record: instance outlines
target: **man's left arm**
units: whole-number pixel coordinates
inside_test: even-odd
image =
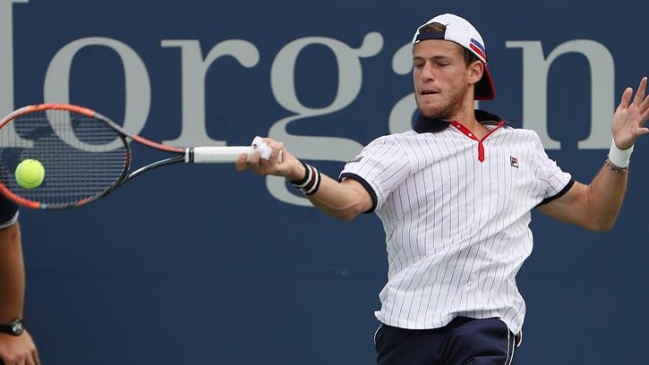
[[[540,211],[555,219],[576,225],[594,231],[602,231],[611,229],[617,218],[626,194],[628,179],[628,168],[634,145],[638,138],[649,133],[649,129],[644,126],[649,118],[649,96],[645,95],[647,84],[647,77],[643,77],[632,101],[633,89],[629,87],[623,92],[621,100],[614,114],[612,123],[613,141],[605,163],[590,184],[575,182],[568,192],[559,198],[539,207]]]

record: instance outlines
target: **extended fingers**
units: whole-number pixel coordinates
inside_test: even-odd
[[[646,76],[641,79],[641,80],[635,95],[634,102],[634,104],[638,106],[640,108],[641,104],[643,104],[645,100],[645,94],[647,83],[647,78]]]
[[[649,96],[646,96],[640,105],[639,110],[643,124],[649,119]]]
[[[649,95],[646,95],[639,105],[639,111],[642,115],[643,120],[646,120],[649,115]]]
[[[633,105],[638,108],[638,112],[640,116],[639,122],[640,126],[645,124],[649,118],[649,96],[646,95],[646,91],[648,79],[645,75],[641,80],[637,90],[633,101]]]
[[[621,98],[620,102],[618,106],[618,110],[624,110],[628,108],[630,103],[631,98],[633,94],[633,89],[629,87],[627,87],[624,91]]]

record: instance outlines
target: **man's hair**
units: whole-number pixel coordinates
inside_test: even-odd
[[[446,32],[446,25],[437,22],[433,22],[425,25],[419,28],[418,33],[432,32]],[[458,44],[456,45],[460,47],[463,53],[466,64],[469,65],[474,62],[480,59],[472,52],[466,48]]]

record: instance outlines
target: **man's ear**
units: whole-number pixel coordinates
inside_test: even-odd
[[[474,85],[476,85],[481,79],[485,71],[485,64],[481,61],[478,61],[480,60],[472,62],[469,66],[469,71],[470,73],[469,78],[469,82]]]

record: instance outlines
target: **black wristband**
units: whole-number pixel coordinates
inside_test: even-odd
[[[312,195],[316,193],[320,186],[321,179],[321,175],[319,171],[314,167],[301,161],[300,161],[305,168],[305,175],[303,179],[296,181],[290,181],[292,185],[305,195]]]
[[[305,169],[305,174],[303,178],[299,180],[290,180],[289,182],[292,184],[297,186],[297,185],[301,186],[305,183],[306,183],[310,176],[310,170],[308,165],[301,160],[300,161]]]
[[[18,318],[13,320],[8,324],[1,324],[0,327],[0,333],[1,333],[9,334],[15,336],[19,336],[23,333],[24,329],[24,322],[22,319]]]

